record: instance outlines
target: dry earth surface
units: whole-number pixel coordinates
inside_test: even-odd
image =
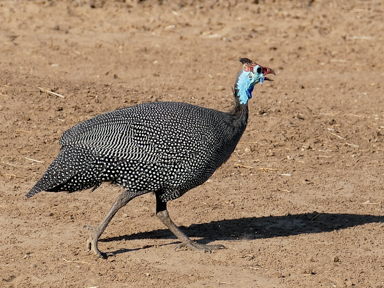
[[[384,75],[384,4],[382,0],[338,1],[197,1],[191,0],[157,1],[83,1],[19,1],[1,0],[0,6],[0,287],[346,287],[384,287],[384,211],[383,207],[384,131],[383,79]],[[227,248],[208,254],[185,250],[173,251],[179,242],[155,217],[155,198],[150,194],[134,199],[117,214],[101,238],[99,248],[105,252],[115,252],[115,256],[99,260],[85,248],[90,232],[83,226],[99,224],[121,189],[106,183],[91,194],[90,190],[74,193],[41,193],[28,200],[24,196],[40,177],[59,151],[58,140],[63,132],[79,122],[104,112],[149,101],[180,101],[228,111],[233,103],[231,89],[241,64],[237,60],[246,56],[276,71],[275,81],[256,87],[250,103],[250,117],[248,127],[231,158],[204,184],[169,204],[170,217],[191,237],[201,243],[223,244]],[[54,92],[64,96],[60,97],[42,90]]]

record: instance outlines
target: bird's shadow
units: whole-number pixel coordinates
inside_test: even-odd
[[[195,224],[188,227],[180,226],[180,229],[190,237],[195,237],[200,238],[197,242],[205,244],[218,240],[229,241],[243,239],[241,240],[263,239],[304,234],[328,232],[371,223],[380,223],[384,222],[384,216],[361,215],[351,214],[343,214],[321,213],[314,212],[310,213],[281,216],[255,217],[232,219],[226,219],[209,223]],[[111,237],[98,240],[101,242],[106,242],[139,239],[176,239],[177,241],[170,243],[164,245],[174,244],[179,242],[173,234],[167,229],[159,229],[148,232],[143,232],[115,237]],[[125,253],[133,249],[123,249],[113,252],[114,254]],[[149,248],[155,246],[147,245],[136,250]]]

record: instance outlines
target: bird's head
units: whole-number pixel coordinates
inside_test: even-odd
[[[243,65],[242,70],[239,72],[235,86],[235,96],[239,98],[240,104],[247,104],[248,99],[252,98],[252,92],[256,84],[260,82],[261,85],[263,85],[264,81],[274,81],[265,76],[271,74],[276,75],[274,71],[268,67],[264,67],[258,64],[247,58],[242,58],[239,60]]]

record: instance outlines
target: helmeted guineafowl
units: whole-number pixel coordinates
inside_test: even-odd
[[[243,65],[234,87],[235,107],[228,113],[184,103],[172,102],[158,102],[142,104],[102,114],[76,125],[64,133],[59,142],[62,146],[60,153],[34,187],[26,195],[27,199],[42,191],[56,192],[61,191],[71,192],[91,188],[96,189],[102,182],[107,181],[120,185],[126,191],[119,195],[105,218],[93,231],[87,243],[88,248],[100,257],[102,255],[97,246],[99,238],[117,211],[135,197],[153,191],[156,197],[156,215],[175,235],[182,242],[180,246],[208,252],[223,247],[222,245],[203,245],[192,241],[170,219],[166,206],[168,201],[178,198],[189,190],[204,183],[232,154],[246,127],[248,116],[248,101],[255,85],[269,79],[265,76],[271,73],[275,74],[272,69],[261,66],[246,58],[239,60]]]

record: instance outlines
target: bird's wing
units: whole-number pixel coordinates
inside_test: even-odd
[[[117,110],[100,115],[80,123],[65,132],[62,136],[59,142],[63,147],[81,147],[89,150],[99,157],[104,156],[112,157],[117,160],[144,160],[150,162],[155,161],[158,157],[163,144],[162,139],[163,127],[164,123],[157,122],[149,117],[142,117],[139,111],[129,108]]]

